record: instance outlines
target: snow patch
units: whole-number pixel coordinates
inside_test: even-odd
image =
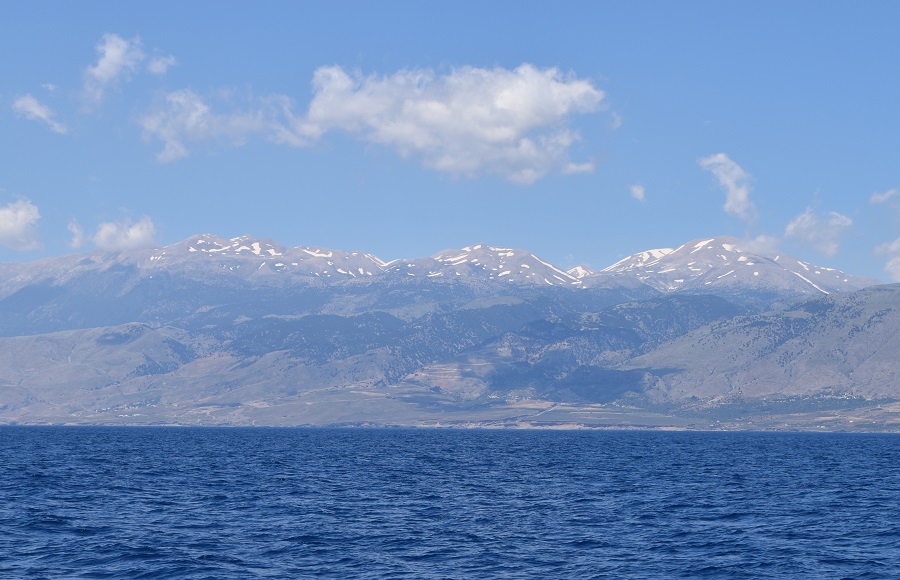
[[[702,249],[710,242],[714,241],[714,237],[713,239],[709,239],[699,242],[698,243],[694,245],[694,249],[689,253],[692,254]]]
[[[550,264],[538,258],[533,254],[531,254],[531,257],[540,263],[544,265],[557,273],[567,277],[571,279],[571,276],[570,276],[561,270]]]
[[[586,277],[593,273],[591,270],[582,266],[577,266],[567,271],[568,274],[578,279],[581,279]]]
[[[816,289],[825,294],[830,294],[827,291],[821,288],[805,277],[799,273],[797,272],[791,272],[808,283]]]
[[[326,253],[317,250],[313,250],[301,248],[302,251],[314,257],[329,258],[333,257],[333,253],[330,251]]]

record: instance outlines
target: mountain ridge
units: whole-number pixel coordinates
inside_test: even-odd
[[[666,248],[640,252],[597,271],[580,265],[567,271],[527,250],[476,244],[457,249],[447,249],[429,256],[386,261],[370,253],[309,246],[285,246],[271,240],[246,235],[228,239],[212,234],[199,234],[167,246],[110,252],[100,251],[43,259],[37,262],[0,264],[4,282],[0,283],[0,292],[9,293],[16,283],[32,283],[40,278],[60,278],[80,272],[102,270],[115,263],[132,266],[148,273],[177,267],[204,266],[209,269],[242,274],[247,280],[277,272],[304,278],[319,278],[327,282],[392,275],[451,279],[475,275],[497,281],[579,287],[648,286],[660,292],[697,291],[726,285],[739,278],[742,285],[757,286],[761,269],[768,284],[777,274],[779,290],[801,294],[849,291],[880,283],[876,280],[850,275],[832,268],[818,267],[786,255],[767,256],[742,250],[740,239],[724,236],[693,240],[674,249]],[[205,263],[197,261],[203,255]]]

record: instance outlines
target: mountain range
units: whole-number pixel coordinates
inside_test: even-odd
[[[366,252],[287,246],[249,236],[227,239],[205,233],[166,247],[70,255],[22,264],[0,264],[0,423],[299,425],[349,424],[434,425],[731,427],[895,429],[900,423],[900,288],[806,263],[786,255],[767,255],[732,237],[701,238],[673,248],[642,251],[597,272],[583,266],[565,270],[525,250],[478,244],[425,257],[386,261]]]

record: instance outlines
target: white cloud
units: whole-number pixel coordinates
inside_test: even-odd
[[[629,189],[632,197],[641,202],[643,202],[645,198],[645,186],[637,184],[635,185],[631,185]]]
[[[765,235],[760,235],[752,239],[744,240],[740,241],[740,248],[746,251],[755,253],[764,256],[772,256],[779,253],[779,247],[781,240],[776,237]]]
[[[77,249],[82,247],[84,243],[84,232],[82,227],[78,221],[73,218],[69,223],[67,229],[72,234],[72,238],[69,243],[70,247]]]
[[[37,207],[29,201],[24,199],[12,202],[0,208],[0,245],[17,250],[30,250],[40,248],[41,244],[36,226],[41,216]]]
[[[53,111],[48,107],[41,103],[30,94],[26,94],[17,98],[13,103],[12,108],[19,115],[31,120],[40,121],[44,123],[53,131],[60,134],[65,134],[68,130],[66,126],[60,123],[55,120]]]
[[[161,57],[155,57],[151,59],[147,66],[147,69],[150,73],[158,75],[165,75],[170,67],[177,64],[176,58],[171,55]]]
[[[144,216],[136,223],[126,220],[118,222],[104,222],[99,225],[96,232],[90,240],[99,248],[105,250],[123,250],[155,245],[156,229],[150,217]]]
[[[807,208],[805,212],[795,217],[787,226],[785,230],[785,237],[794,237],[813,247],[826,256],[832,256],[838,252],[840,239],[853,224],[852,219],[836,212],[831,211],[824,215],[816,214],[811,208]]]
[[[748,222],[753,221],[756,216],[756,207],[750,199],[750,175],[724,153],[718,153],[699,160],[699,165],[704,169],[711,172],[716,178],[720,186],[726,192],[726,202],[723,207],[726,212]]]
[[[611,115],[611,129],[616,130],[621,127],[623,123],[623,119],[619,113],[613,112]]]
[[[887,260],[884,270],[887,272],[893,282],[900,282],[900,255],[894,255]]]
[[[886,254],[888,257],[884,269],[888,274],[893,282],[900,282],[900,237],[892,242],[880,245],[875,251],[880,254]]]
[[[55,84],[51,83],[45,83],[41,85],[41,87],[48,91],[52,92],[56,91],[58,87]]]
[[[567,163],[559,169],[563,174],[570,175],[581,173],[589,173],[593,172],[595,165],[593,161],[587,161],[589,162],[577,163]]]
[[[96,48],[99,55],[97,63],[87,68],[84,74],[84,91],[89,100],[96,103],[102,101],[108,88],[115,85],[122,79],[126,79],[134,72],[145,57],[141,47],[141,42],[139,38],[127,40],[115,34],[105,34]]]
[[[313,77],[314,97],[297,131],[304,136],[318,136],[330,130],[343,130],[363,140],[395,148],[403,157],[419,156],[426,167],[440,171],[470,176],[485,172],[499,173],[513,182],[530,183],[553,170],[570,168],[567,151],[579,138],[578,133],[564,126],[572,114],[596,111],[604,97],[603,92],[593,87],[590,82],[565,75],[555,68],[539,69],[527,63],[514,69],[462,67],[440,76],[427,69],[402,70],[387,76],[352,76],[337,66],[318,68]]]
[[[189,89],[165,94],[161,105],[138,120],[147,138],[155,138],[164,142],[164,149],[156,155],[160,162],[169,162],[188,156],[188,151],[185,143],[189,141],[201,141],[225,139],[239,145],[254,134],[268,134],[274,139],[278,133],[276,126],[281,127],[268,110],[262,108],[246,113],[237,113],[222,115],[213,113],[209,105],[198,95]]]
[[[872,194],[870,198],[870,202],[872,205],[876,205],[884,203],[897,194],[898,190],[893,188],[883,192],[876,192]]]

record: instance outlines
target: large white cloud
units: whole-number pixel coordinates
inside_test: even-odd
[[[563,74],[556,68],[541,69],[524,63],[515,69],[462,67],[442,76],[427,70],[403,70],[387,76],[352,76],[339,67],[324,67],[317,70],[313,80],[314,97],[301,127],[303,134],[320,134],[333,129],[344,130],[364,140],[394,147],[404,156],[419,155],[427,167],[458,174],[473,175],[484,171],[500,173],[513,181],[529,183],[553,170],[589,170],[591,166],[576,167],[567,160],[568,149],[580,136],[565,125],[572,113],[595,111],[605,95],[586,81]]]
[[[13,103],[12,108],[19,115],[31,120],[39,121],[44,123],[53,131],[64,135],[68,130],[66,126],[60,123],[55,120],[53,111],[47,106],[41,103],[30,94],[26,94],[17,98]]]
[[[832,211],[825,214],[818,214],[808,207],[804,212],[790,221],[785,230],[785,236],[796,238],[813,247],[826,256],[832,256],[838,252],[840,240],[853,224],[852,219],[839,213]]]
[[[17,250],[30,250],[40,248],[41,244],[37,228],[37,223],[41,217],[38,208],[28,200],[23,199],[14,201],[4,206],[0,206],[0,245]]]
[[[145,216],[135,223],[127,220],[116,222],[104,222],[99,225],[91,240],[98,248],[105,250],[123,250],[151,246],[155,244],[156,230],[152,221],[149,217]],[[78,233],[73,233],[76,237]]]
[[[84,74],[84,88],[85,94],[89,101],[96,103],[102,101],[108,88],[114,86],[123,79],[127,79],[137,68],[145,58],[139,38],[127,40],[116,34],[105,34],[96,48],[99,56],[96,64],[88,67]]]
[[[752,222],[756,216],[756,207],[750,199],[750,175],[724,153],[719,153],[699,159],[699,165],[704,169],[711,172],[716,178],[720,186],[726,192],[726,201],[723,207],[726,212],[739,218],[746,222]]]
[[[605,95],[589,82],[563,73],[554,68],[542,69],[524,63],[516,69],[461,67],[441,76],[427,69],[404,70],[386,76],[353,75],[336,66],[319,68],[312,79],[314,95],[305,114],[294,114],[289,98],[276,95],[255,101],[245,112],[215,114],[200,96],[188,90],[166,94],[157,108],[140,119],[146,136],[163,140],[164,148],[157,158],[167,162],[187,155],[187,141],[230,139],[237,142],[254,135],[294,146],[309,146],[330,131],[344,131],[361,140],[391,147],[402,156],[419,158],[427,168],[459,175],[472,176],[483,173],[497,173],[514,182],[530,183],[550,172],[576,173],[593,170],[592,162],[572,163],[567,154],[580,135],[567,124],[573,114],[597,111]]]

